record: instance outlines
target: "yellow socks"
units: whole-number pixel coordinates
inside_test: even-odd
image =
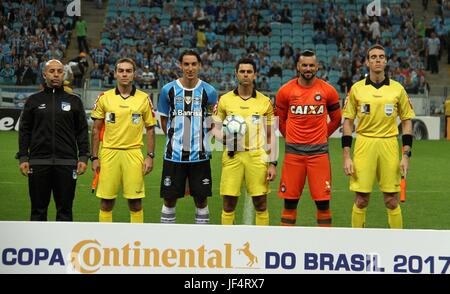
[[[112,211],[106,211],[100,210],[99,215],[99,222],[112,222]]]
[[[233,225],[234,223],[235,216],[235,212],[234,211],[230,212],[225,212],[223,209],[222,212],[221,219],[222,225]]]
[[[256,211],[255,220],[255,224],[261,226],[268,226],[269,224],[269,213],[267,209],[263,211]]]
[[[130,223],[143,223],[144,216],[143,209],[142,209],[138,211],[130,211]]]
[[[398,229],[402,229],[403,227],[402,214],[401,210],[400,205],[397,205],[397,207],[393,209],[389,209],[387,208],[388,219],[388,223],[390,228]]]
[[[367,208],[363,208],[361,209],[356,206],[356,204],[353,205],[352,214],[352,227],[355,228],[363,228],[365,227],[366,211]]]

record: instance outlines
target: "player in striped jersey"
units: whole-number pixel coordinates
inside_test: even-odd
[[[160,193],[164,201],[161,214],[161,223],[175,223],[176,218],[175,211],[177,199],[184,196],[186,182],[188,178],[191,195],[193,196],[196,208],[195,223],[200,224],[209,224],[209,211],[206,198],[212,195],[211,186],[211,175],[210,162],[211,154],[206,136],[208,131],[207,118],[211,115],[212,107],[216,104],[218,97],[216,90],[212,86],[198,78],[198,74],[201,67],[201,59],[198,53],[192,50],[187,50],[182,53],[179,58],[181,69],[183,73],[182,77],[167,84],[162,88],[158,103],[158,110],[161,115],[161,122],[162,128],[166,135],[166,140]]]

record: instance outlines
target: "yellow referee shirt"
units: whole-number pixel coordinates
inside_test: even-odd
[[[406,92],[401,84],[393,80],[386,78],[381,84],[375,85],[368,77],[356,83],[352,86],[345,102],[343,110],[343,118],[357,119],[356,133],[368,137],[376,137],[380,138],[398,136],[397,117],[398,115],[402,121],[416,117],[412,105]]]
[[[129,97],[123,98],[117,88],[109,90],[99,95],[90,116],[94,119],[104,119],[105,123],[105,130],[103,140],[102,147],[114,149],[125,149],[140,148],[144,145],[142,140],[143,132],[143,127],[152,126],[156,124],[156,120],[152,110],[152,103],[147,93],[137,90],[134,85]]]
[[[262,148],[265,144],[265,133],[260,130],[265,125],[270,125],[273,123],[274,113],[272,104],[270,98],[255,90],[253,92],[251,97],[245,100],[238,95],[237,89],[234,90],[227,93],[220,97],[216,113],[214,116],[214,120],[219,121],[223,121],[228,115],[240,115],[245,119],[247,126],[246,138],[244,147],[248,150],[253,150]]]

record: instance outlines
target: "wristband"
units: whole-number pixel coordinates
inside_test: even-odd
[[[353,140],[352,136],[347,135],[343,135],[345,136],[342,136],[341,141],[342,148],[347,147],[351,148],[352,144],[352,140]]]
[[[405,134],[403,135],[402,136],[402,142],[403,146],[407,145],[411,147],[412,149],[413,136],[410,134]]]

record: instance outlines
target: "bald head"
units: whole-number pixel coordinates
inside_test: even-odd
[[[48,61],[45,63],[45,68],[47,68],[50,64],[55,63],[61,65],[62,67],[64,66],[62,62],[56,59],[52,59]]]
[[[53,58],[45,63],[45,67],[44,69],[43,76],[45,80],[48,87],[53,88],[61,87],[63,82],[64,74],[64,66],[62,62]]]

